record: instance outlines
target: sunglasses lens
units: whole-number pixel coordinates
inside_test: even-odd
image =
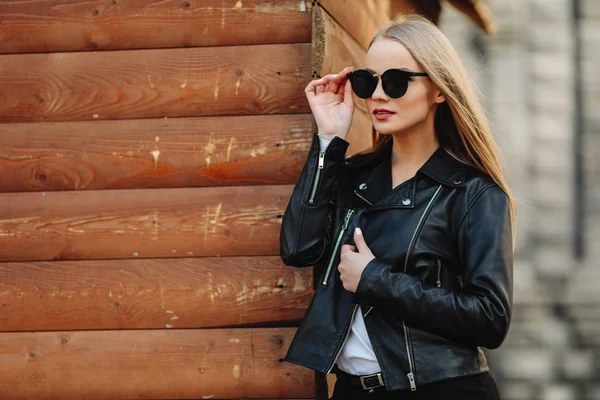
[[[404,72],[400,70],[393,70],[393,69],[385,72],[382,77],[382,84],[384,92],[391,98],[399,98],[405,95],[407,91],[409,79],[409,75]]]
[[[357,96],[361,98],[366,99],[370,98],[374,92],[377,86],[378,78],[373,76],[369,71],[363,70],[357,70],[352,72],[352,74],[350,78],[353,91]]]

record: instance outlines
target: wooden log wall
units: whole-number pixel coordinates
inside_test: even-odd
[[[2,19],[2,39],[0,46],[0,53],[26,53],[164,48],[289,43],[310,43],[311,28],[308,14],[300,14],[299,2],[287,0],[268,1],[263,0],[89,0],[31,0],[3,2],[0,12]]]
[[[312,139],[312,120],[303,90],[311,76],[312,26],[311,8],[301,9],[298,1],[224,0],[37,0],[4,2],[0,7],[0,238],[0,399],[165,399],[314,398],[314,373],[281,360],[312,295],[312,271],[284,266],[279,258],[278,237],[281,218]]]

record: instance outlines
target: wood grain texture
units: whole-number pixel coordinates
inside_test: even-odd
[[[3,399],[91,399],[199,399],[204,398],[227,399],[252,398],[312,398],[314,391],[314,373],[308,369],[280,361],[285,354],[296,328],[262,328],[256,329],[103,331],[28,333],[0,333],[0,392]]]
[[[370,43],[377,31],[390,19],[391,3],[399,0],[320,0],[319,3],[336,22],[366,51]]]
[[[312,297],[312,268],[284,267],[279,257],[223,257],[174,259],[0,263],[0,331],[83,330],[229,327],[267,324],[282,326],[301,319]]]
[[[90,121],[43,123],[0,123],[0,192],[135,188],[151,188],[271,184],[291,184],[296,183],[312,141],[311,114],[288,114],[286,115],[217,117],[105,121]]]
[[[0,122],[60,121],[225,115],[306,113],[310,110],[303,90],[309,80],[311,44],[283,44],[258,46],[232,46],[180,49],[116,51],[107,52],[0,55]]]
[[[85,51],[90,50],[140,49],[184,47],[265,44],[310,42],[311,17],[309,12],[302,12],[297,0],[185,0],[30,0],[4,2],[0,8],[0,53]]]
[[[228,256],[279,255],[279,232],[282,217],[293,187],[272,185],[241,187],[87,191],[26,193],[0,193],[0,261],[102,259],[207,256]]]
[[[331,73],[338,73],[348,66],[353,66],[358,69],[364,67],[364,60],[366,52],[322,7],[316,5],[313,9],[313,42],[314,46],[313,61],[314,70],[321,76]],[[371,146],[373,142],[373,131],[371,119],[366,107],[365,100],[359,98],[353,93],[355,106],[352,123],[347,139],[350,144],[346,154],[351,155],[361,151]]]

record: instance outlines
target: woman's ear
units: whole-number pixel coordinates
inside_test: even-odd
[[[434,102],[438,104],[444,103],[446,100],[446,99],[444,95],[440,90],[436,88],[435,93],[435,97]]]

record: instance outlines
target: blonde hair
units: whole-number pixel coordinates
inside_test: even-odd
[[[433,23],[421,16],[410,14],[401,16],[394,21],[390,22],[379,31],[370,43],[369,49],[375,41],[386,39],[396,41],[403,45],[421,65],[445,97],[446,101],[438,105],[435,117],[435,132],[440,143],[451,155],[463,162],[477,168],[490,176],[507,193],[513,222],[516,216],[516,211],[513,197],[503,175],[504,160],[491,132],[484,110],[475,93],[474,88],[465,71],[452,45],[446,37]],[[387,138],[373,130],[373,149],[380,147]]]

